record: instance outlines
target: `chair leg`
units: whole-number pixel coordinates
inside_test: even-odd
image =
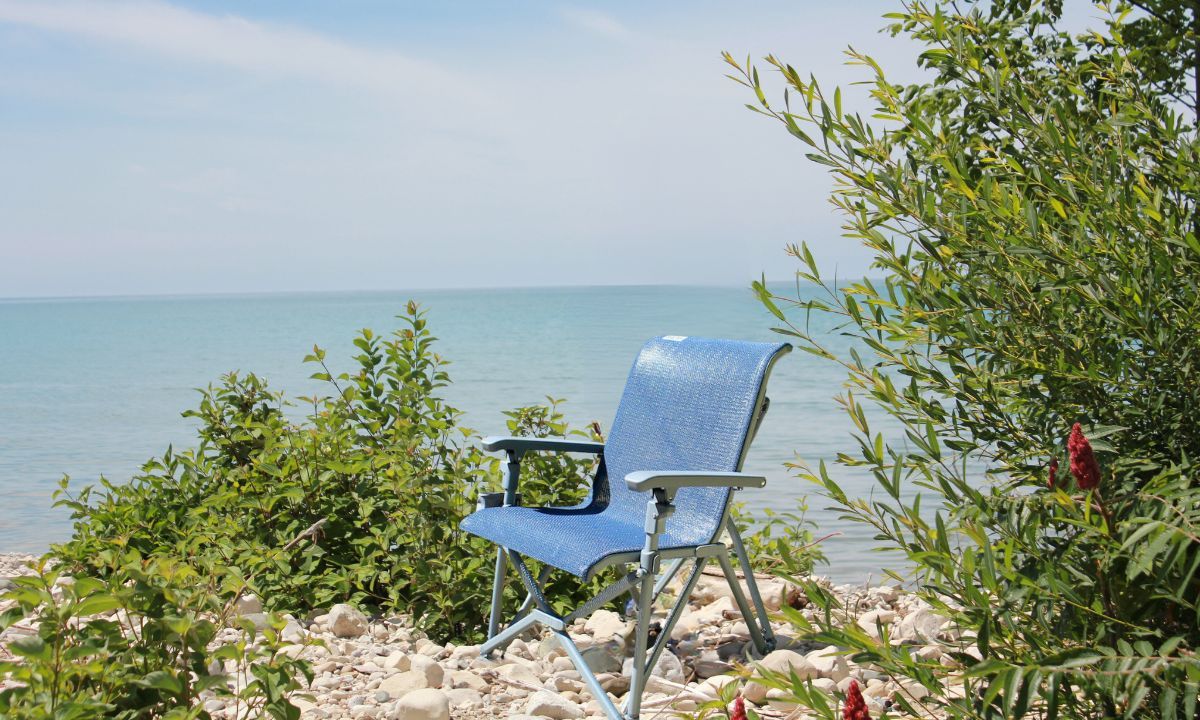
[[[749,557],[736,526],[731,520],[728,524],[728,529],[734,551],[738,558],[749,591],[761,632],[764,644],[758,647],[759,652],[764,654],[776,648],[776,641],[755,576]]]
[[[641,566],[642,575],[638,592],[638,604],[629,693],[628,717],[635,720],[639,717],[641,700],[649,670],[646,666],[649,627],[652,610],[653,593],[655,581],[653,564],[656,558],[652,558],[647,563],[647,554],[643,552],[643,558]]]
[[[665,529],[666,521],[675,512],[670,497],[665,491],[655,489],[653,499],[647,501],[644,545],[640,555],[639,570],[638,610],[628,704],[628,717],[632,720],[639,718],[642,695],[650,668],[646,664],[648,637],[652,606],[655,598],[655,576],[660,566],[659,547],[659,538]]]
[[[725,575],[736,604],[744,619],[746,619],[748,628],[755,646],[760,653],[768,652],[766,640],[763,635],[759,623],[755,621],[751,608],[743,592],[731,562],[727,553],[721,553],[717,557]]]
[[[503,590],[507,571],[507,557],[506,550],[502,547],[497,550],[497,555],[494,574],[494,580],[489,620],[488,639],[494,638],[497,634],[499,629]]]
[[[698,558],[679,596],[662,626],[661,634],[656,645],[652,649],[646,663],[646,667],[650,670],[654,667],[665,648],[675,626],[688,605],[689,599],[699,579],[708,558]]]
[[[583,656],[566,631],[554,631],[561,645],[565,650],[596,700],[609,720],[626,720],[626,716],[616,707],[587,664]]]

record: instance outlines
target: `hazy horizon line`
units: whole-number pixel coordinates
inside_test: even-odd
[[[103,300],[138,300],[261,297],[276,296],[328,295],[448,292],[541,290],[623,288],[743,288],[750,290],[752,280],[743,285],[728,283],[622,283],[470,286],[439,286],[400,288],[316,289],[246,291],[206,291],[171,293],[132,293],[110,294],[0,296],[0,303]],[[766,280],[771,285],[796,282],[795,278]],[[844,282],[863,278],[830,278],[830,282]]]

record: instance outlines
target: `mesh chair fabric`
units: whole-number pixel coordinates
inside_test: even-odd
[[[589,498],[579,506],[565,508],[500,507],[480,510],[463,520],[462,528],[524,555],[585,578],[612,556],[637,552],[643,545],[645,508],[649,493],[631,491],[624,483],[625,474],[641,470],[700,471],[740,471],[749,433],[753,430],[759,399],[773,360],[789,346],[783,343],[761,343],[699,338],[667,337],[650,340],[641,350],[631,370],[603,455],[608,472],[597,474]],[[676,509],[659,541],[662,549],[692,547],[716,540],[731,491],[725,488],[683,488],[675,498]]]

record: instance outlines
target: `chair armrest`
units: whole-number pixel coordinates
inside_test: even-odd
[[[637,471],[625,475],[626,486],[635,491],[662,490],[673,496],[674,492],[683,487],[727,487],[740,489],[747,487],[762,488],[766,483],[766,477],[738,472],[700,472],[678,471]]]
[[[512,451],[520,453],[531,451],[573,452],[599,454],[603,452],[604,444],[596,442],[571,440],[559,438],[508,437],[498,436],[491,436],[483,438],[482,448],[487,451]]]

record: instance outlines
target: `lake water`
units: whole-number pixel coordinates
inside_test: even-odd
[[[504,431],[503,409],[540,402],[548,395],[568,399],[563,410],[578,427],[596,419],[608,430],[630,363],[647,337],[668,334],[772,340],[773,319],[746,288],[697,287],[564,288],[0,301],[0,551],[41,551],[70,534],[67,514],[51,507],[51,494],[64,472],[79,484],[93,482],[102,474],[114,482],[129,478],[145,460],[169,446],[193,446],[193,425],[179,414],[196,403],[196,390],[231,370],[255,372],[292,396],[310,394],[319,385],[307,378],[314,368],[301,362],[315,342],[328,350],[334,369],[349,367],[354,333],[365,326],[382,333],[400,326],[395,319],[411,297],[424,305],[454,383],[444,392],[450,403],[466,411],[469,425],[486,435]],[[768,488],[741,493],[750,508],[790,509],[814,487],[790,475],[783,465],[797,455],[814,462],[853,448],[850,422],[834,402],[844,377],[835,365],[799,351],[778,362],[768,390],[773,403],[745,467],[769,476]],[[813,497],[809,514],[821,532],[842,532],[823,544],[831,562],[825,572],[840,580],[860,580],[897,560],[870,552],[874,544],[866,527],[842,521]],[[836,474],[852,494],[869,494],[871,480],[842,470]],[[811,327],[837,349],[846,341],[826,328]]]

